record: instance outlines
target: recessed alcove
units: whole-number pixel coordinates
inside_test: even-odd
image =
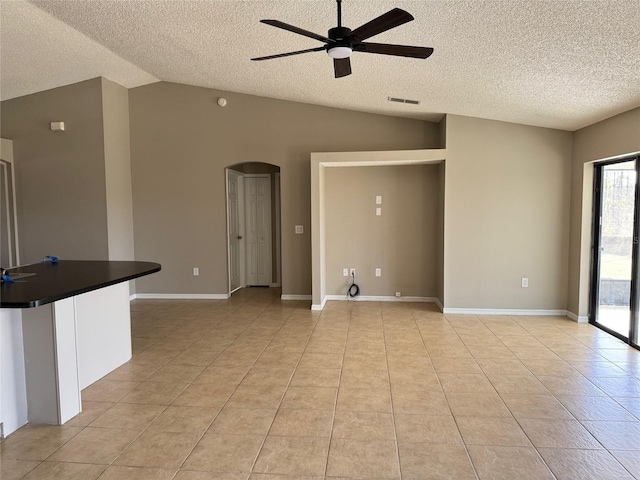
[[[327,300],[333,298],[328,291],[327,248],[339,248],[339,245],[327,245],[327,199],[331,192],[331,186],[327,184],[327,168],[364,167],[384,167],[430,165],[442,164],[438,170],[440,177],[438,181],[440,192],[437,196],[439,202],[443,203],[446,149],[425,150],[352,152],[311,153],[312,238],[313,301],[311,309],[322,310]],[[439,227],[435,240],[436,260],[435,265],[436,289],[434,297],[427,297],[423,295],[411,296],[404,298],[436,301],[442,309],[444,282],[443,254],[444,246],[444,204],[435,209],[440,212],[435,222]],[[370,299],[390,300],[389,295],[375,295]],[[330,272],[335,276],[335,272]]]

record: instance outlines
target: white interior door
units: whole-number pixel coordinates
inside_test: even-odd
[[[227,170],[227,190],[228,222],[228,241],[229,263],[229,288],[231,293],[244,285],[243,273],[244,259],[244,254],[243,250],[244,242],[244,210],[243,206],[244,200],[242,192],[243,188],[243,175],[232,170]]]
[[[271,199],[270,176],[245,176],[246,236],[246,280],[248,285],[261,286],[269,286],[272,282],[271,219]]]

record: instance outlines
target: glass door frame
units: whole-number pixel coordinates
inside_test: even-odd
[[[640,308],[640,269],[638,263],[640,255],[640,156],[635,156],[594,163],[594,169],[592,227],[592,235],[590,301],[589,323],[601,329],[640,350],[638,337],[640,320],[639,316]],[[602,172],[606,166],[635,161],[636,180],[634,198],[634,220],[632,242],[632,255],[630,295],[630,328],[627,337],[597,322],[597,315],[599,304],[600,276],[601,219],[602,213]]]

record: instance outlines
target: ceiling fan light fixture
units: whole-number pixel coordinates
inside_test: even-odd
[[[330,57],[334,59],[342,59],[350,57],[352,53],[352,48],[345,46],[337,46],[328,49],[327,52]]]

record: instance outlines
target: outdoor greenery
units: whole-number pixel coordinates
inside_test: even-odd
[[[635,170],[619,169],[605,169],[603,177],[602,232],[602,236],[632,237],[635,194],[636,175]]]
[[[613,279],[630,280],[631,276],[631,256],[623,256],[603,253],[601,257],[601,263],[600,274],[602,279]]]

